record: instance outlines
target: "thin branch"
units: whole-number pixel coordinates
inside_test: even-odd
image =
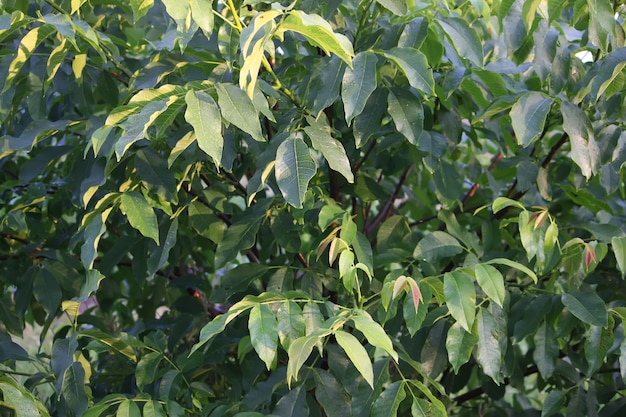
[[[471,198],[473,198],[480,187],[480,184],[477,180],[464,197],[462,201],[462,208],[468,203]],[[499,151],[492,159],[491,163],[486,171],[491,172],[502,159],[504,155]],[[456,214],[462,213],[463,209],[459,206],[455,211]]]
[[[394,192],[390,196],[385,205],[378,215],[371,224],[365,227],[366,235],[370,235],[378,225],[386,219],[389,215],[393,207],[393,203],[397,198],[414,165],[410,164],[405,170],[399,179]]]
[[[25,239],[15,235],[6,233],[2,233],[1,236],[6,239],[9,240],[13,240],[19,242],[23,244],[29,244],[29,242]]]
[[[356,173],[363,164],[366,161],[370,154],[373,150],[376,144],[376,140],[373,140],[361,159],[356,163],[352,166],[352,173]]]

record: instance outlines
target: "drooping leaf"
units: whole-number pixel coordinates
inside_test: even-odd
[[[515,132],[518,144],[526,147],[539,139],[544,129],[545,123],[553,100],[541,93],[535,92],[529,92],[519,97],[517,101],[511,109],[510,114],[513,128]]]
[[[203,92],[190,90],[185,96],[185,100],[187,104],[187,109],[185,113],[185,119],[193,126],[199,148],[212,158],[215,164],[218,169],[221,163],[224,141],[222,134],[221,119],[219,108],[210,95]]]
[[[372,319],[370,315],[363,310],[357,310],[357,314],[351,317],[357,330],[361,331],[363,333],[370,344],[382,349],[386,352],[397,362],[398,360],[398,355],[394,348],[391,340],[381,325]]]
[[[325,118],[318,120],[309,117],[307,120],[309,124],[304,130],[311,140],[313,147],[321,152],[331,168],[344,176],[349,183],[354,182],[354,176],[351,169],[350,163],[345,150],[341,142],[331,136],[330,129]]]
[[[346,69],[342,81],[341,95],[345,111],[345,118],[349,125],[353,118],[361,113],[365,107],[367,100],[376,88],[376,66],[378,59],[374,53],[370,52],[361,52],[355,56],[351,68]]]
[[[366,381],[373,389],[374,386],[374,375],[371,361],[365,349],[355,337],[349,333],[338,329],[334,334],[337,341],[347,355],[350,360]]]
[[[472,327],[475,319],[475,307],[476,295],[474,285],[470,276],[460,270],[444,274],[444,293],[446,300],[446,304],[451,314],[467,332],[471,332]]]
[[[478,336],[464,330],[460,323],[456,322],[449,328],[446,340],[446,349],[448,354],[448,358],[454,369],[455,373],[458,373],[459,368],[463,365],[468,362],[471,356],[472,352],[478,341]]]
[[[478,330],[478,344],[475,353],[476,359],[482,368],[486,375],[490,376],[497,384],[501,381],[500,370],[502,366],[502,360],[503,352],[500,343],[501,338],[506,336],[506,328],[502,329],[499,325],[497,320],[491,312],[484,308],[480,308],[476,318]]]
[[[622,277],[624,277],[626,273],[626,237],[622,236],[616,236],[611,239],[611,244],[614,255],[616,259],[618,268],[622,274]]]
[[[498,270],[490,265],[478,264],[475,267],[476,279],[478,283],[487,296],[494,301],[502,308],[506,295],[506,291],[504,285],[504,279]]]
[[[140,193],[136,191],[129,191],[121,195],[121,208],[125,213],[131,226],[138,230],[144,236],[152,239],[159,245],[159,231],[156,216],[152,207]]]
[[[584,176],[588,179],[598,171],[599,159],[599,149],[594,137],[593,130],[586,114],[579,108],[570,102],[564,100],[561,105],[561,111],[563,115],[563,128],[569,137],[571,145],[571,156],[574,161],[580,168]]]
[[[434,80],[432,70],[429,68],[426,56],[421,52],[412,48],[406,48],[396,47],[384,52],[385,57],[394,62],[400,68],[407,78],[412,87],[428,96],[434,94]]]
[[[387,387],[373,404],[371,415],[372,417],[393,416],[397,416],[398,410],[400,405],[406,396],[404,381],[395,381]]]
[[[591,325],[605,327],[608,323],[608,314],[606,305],[596,292],[580,292],[563,293],[561,297],[562,302],[570,311],[573,315],[582,321]]]
[[[14,412],[16,417],[51,417],[42,401],[34,395],[22,385],[17,383],[14,379],[7,375],[0,375],[0,391],[3,396],[3,402],[7,404],[9,409]]]
[[[85,372],[80,362],[73,362],[66,370],[63,376],[62,388],[61,392],[66,403],[74,415],[79,416],[84,413],[88,406],[88,398],[85,389]]]
[[[276,156],[275,174],[278,185],[286,201],[293,206],[297,208],[301,208],[303,203],[309,182],[315,174],[316,170],[315,163],[310,154],[309,148],[302,139],[296,138],[288,138],[280,144]]]
[[[397,130],[413,145],[418,145],[423,132],[424,113],[421,101],[410,91],[401,89],[392,89],[388,95],[388,105],[387,109],[392,118]]]
[[[216,89],[218,96],[218,103],[223,118],[248,134],[258,141],[265,141],[256,109],[252,101],[244,91],[234,85],[218,83]]]
[[[288,352],[289,360],[287,366],[287,382],[290,387],[292,379],[297,381],[298,377],[299,371],[310,355],[314,347],[326,336],[330,334],[330,330],[323,329],[315,331],[309,335],[300,338],[291,343]]]
[[[133,348],[124,341],[121,337],[110,334],[97,329],[80,330],[80,336],[92,338],[112,349],[115,353],[120,354],[132,361],[136,363],[137,358]]]
[[[258,355],[264,362],[268,370],[272,368],[277,353],[278,339],[278,325],[276,319],[268,304],[258,304],[252,308],[249,318],[248,327],[250,332],[251,342]]]

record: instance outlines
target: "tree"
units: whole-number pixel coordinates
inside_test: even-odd
[[[626,343],[624,336],[626,251],[624,92],[626,57],[623,4],[605,0],[337,1],[284,4],[247,0],[40,1],[6,0],[0,5],[0,286],[0,416],[329,416],[622,415],[625,409]],[[37,334],[38,347],[20,343],[26,327]]]

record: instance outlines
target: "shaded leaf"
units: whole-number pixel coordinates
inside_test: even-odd
[[[331,136],[330,128],[328,125],[325,117],[318,120],[311,118],[307,118],[309,125],[303,129],[311,140],[313,147],[321,152],[331,168],[344,176],[348,182],[353,183],[354,178],[348,157],[344,148],[341,142]]]
[[[584,176],[588,179],[593,175],[597,174],[600,156],[600,151],[596,142],[591,124],[586,114],[579,108],[570,102],[564,100],[561,105],[561,111],[563,115],[563,128],[569,137],[571,145],[571,156],[574,161],[580,168]]]
[[[399,406],[406,396],[404,385],[404,381],[396,381],[386,387],[386,388],[373,404],[371,414],[372,417],[392,416],[397,416]]]
[[[500,375],[500,370],[502,366],[502,359],[503,353],[500,344],[501,338],[506,336],[506,329],[500,329],[496,319],[490,311],[484,308],[480,308],[476,319],[478,327],[478,343],[476,351],[476,359],[482,368],[485,374],[489,376],[497,383],[501,380]]]
[[[606,306],[603,300],[594,292],[572,292],[570,293],[564,293],[561,295],[561,299],[564,305],[569,309],[572,314],[582,321],[594,326],[607,326],[608,322],[608,314]]]
[[[506,295],[506,292],[504,284],[504,279],[501,273],[495,268],[490,265],[478,264],[475,267],[476,279],[478,283],[487,296],[494,301],[502,308]]]
[[[316,369],[314,374],[316,382],[315,395],[319,403],[328,417],[342,417],[350,415],[350,410],[349,397],[343,386],[339,382],[330,372],[319,369]]]
[[[533,359],[537,365],[542,378],[547,379],[552,375],[556,367],[556,361],[559,351],[559,345],[554,330],[551,325],[544,321],[537,330],[534,336],[535,349],[533,352]]]
[[[433,73],[429,66],[425,55],[416,49],[396,47],[384,52],[385,57],[394,62],[400,68],[407,78],[411,87],[429,96],[434,94],[434,82]]]
[[[455,238],[445,232],[439,231],[435,231],[420,240],[413,253],[413,256],[419,259],[424,259],[430,262],[436,261],[442,258],[453,256],[463,252],[463,248]]]
[[[460,57],[466,58],[474,65],[478,67],[483,67],[483,48],[476,31],[469,27],[467,22],[461,18],[457,18],[447,17],[449,18],[437,19],[436,21],[442,28],[456,50]]]
[[[349,125],[353,118],[361,113],[365,107],[368,98],[373,93],[377,86],[376,77],[376,66],[378,59],[374,53],[370,52],[360,52],[354,59],[352,63],[352,68],[348,68],[345,72],[342,81],[341,95],[345,110],[345,119]]]
[[[392,118],[397,130],[413,145],[417,145],[423,132],[424,113],[421,101],[412,93],[408,90],[394,89],[388,93],[388,105],[387,109]]]

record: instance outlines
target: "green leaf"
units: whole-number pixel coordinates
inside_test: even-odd
[[[221,163],[224,140],[222,134],[222,128],[220,112],[218,107],[210,95],[203,92],[190,90],[185,96],[185,100],[187,104],[187,109],[185,113],[185,120],[193,126],[199,148],[212,158],[215,165],[219,169]]]
[[[435,20],[442,28],[460,57],[468,59],[474,66],[481,68],[483,65],[484,54],[483,53],[483,47],[476,31],[470,27],[466,21],[460,18],[447,17]]]
[[[353,183],[354,178],[348,157],[344,148],[341,142],[331,136],[331,132],[326,119],[323,115],[320,120],[316,120],[310,117],[306,119],[309,124],[304,130],[311,140],[313,147],[321,152],[331,168],[344,176],[348,182]]]
[[[370,315],[365,310],[357,310],[355,315],[350,316],[357,330],[364,334],[364,335],[370,344],[386,351],[397,363],[398,359],[398,355],[394,348],[391,340],[381,325],[372,319]]]
[[[131,226],[139,231],[144,236],[153,239],[159,245],[159,231],[156,216],[152,207],[141,194],[136,191],[129,191],[121,195],[121,207],[126,215]]]
[[[63,376],[62,389],[61,393],[67,405],[74,415],[81,416],[86,410],[88,406],[88,398],[85,389],[85,372],[80,362],[73,362],[66,370]]]
[[[285,395],[281,397],[273,411],[273,416],[288,417],[296,417],[308,415],[308,408],[306,402],[306,391],[300,386],[298,386]]]
[[[531,270],[525,266],[517,262],[511,260],[507,258],[495,258],[483,263],[488,264],[499,264],[508,266],[516,269],[524,273],[530,277],[537,284],[537,277],[535,273]]]
[[[444,274],[444,293],[446,300],[446,304],[451,314],[467,332],[471,332],[472,327],[475,319],[475,307],[476,295],[474,285],[470,276],[460,270]]]
[[[478,283],[488,297],[497,303],[502,308],[506,296],[506,292],[504,284],[504,279],[501,273],[495,268],[490,265],[478,264],[475,267],[476,279]]]
[[[609,37],[615,36],[615,13],[611,4],[608,2],[600,0],[588,0],[587,4],[589,8],[589,40],[595,45],[606,51],[608,46],[607,43]]]
[[[615,257],[617,262],[618,269],[622,274],[623,278],[626,274],[626,236],[616,236],[611,239],[611,246]]]
[[[556,414],[561,410],[565,403],[566,397],[565,392],[561,390],[555,389],[549,392],[544,401],[541,414],[541,417],[549,417]]]
[[[443,258],[453,256],[463,252],[463,248],[455,238],[445,232],[439,231],[435,231],[420,240],[413,253],[414,258],[423,259],[429,262],[433,262]]]
[[[12,85],[14,80],[26,62],[41,43],[56,31],[56,26],[49,24],[44,24],[31,30],[21,39],[18,47],[16,56],[10,64],[7,75],[4,81],[4,85],[2,93],[6,92]]]
[[[353,118],[361,113],[365,107],[368,98],[373,93],[377,86],[376,73],[376,66],[378,59],[374,53],[370,52],[360,52],[354,59],[352,63],[352,68],[348,68],[345,72],[342,81],[342,86],[341,93],[345,111],[345,118],[347,123],[350,124]]]
[[[591,89],[589,93],[595,100],[597,102],[602,95],[606,92],[613,81],[620,77],[626,64],[626,48],[623,47],[612,51],[605,57],[598,61],[596,65],[598,69],[597,73],[592,82]]]
[[[429,96],[434,95],[434,80],[432,70],[429,68],[426,56],[421,52],[416,49],[395,47],[384,52],[384,56],[393,62],[400,68],[407,78],[411,87]]]
[[[21,346],[16,343],[12,341],[11,336],[0,331],[0,363],[9,360],[13,360],[20,361],[29,360],[29,356],[27,352]]]
[[[535,19],[536,12],[538,7],[542,0],[530,0],[524,2],[522,9],[522,17],[527,31],[532,32],[533,23]]]
[[[268,370],[272,368],[274,362],[277,354],[278,340],[278,325],[276,319],[268,304],[258,304],[252,308],[249,318],[248,327],[250,334],[252,344],[260,359],[264,361]]]
[[[563,303],[570,311],[577,318],[584,322],[594,326],[607,326],[608,322],[608,314],[606,305],[602,299],[594,292],[578,292],[564,293],[560,296]]]
[[[142,184],[149,190],[158,196],[164,201],[174,203],[178,203],[177,186],[176,180],[172,172],[168,170],[165,160],[156,152],[149,148],[144,148],[137,151],[135,155],[135,165],[138,175],[141,179]]]
[[[334,334],[338,343],[345,352],[350,360],[366,381],[373,389],[374,386],[374,377],[372,365],[368,354],[366,350],[354,336],[341,330],[337,330]]]
[[[311,45],[320,47],[327,55],[334,53],[350,66],[354,53],[352,45],[348,39],[343,35],[333,32],[332,28],[329,23],[318,15],[314,14],[308,14],[299,10],[292,10],[284,20],[280,23],[277,33],[282,37],[281,33],[285,31],[290,31],[298,33],[305,37]]]
[[[310,154],[309,148],[302,139],[291,137],[282,142],[278,148],[276,156],[275,174],[278,185],[286,201],[293,206],[297,208],[301,208],[303,203],[309,182],[316,173],[316,168],[315,163]]]
[[[288,351],[290,344],[295,340],[305,335],[306,329],[305,319],[302,310],[297,303],[290,301],[289,302],[281,303],[277,311],[276,316],[278,323],[278,334],[280,342],[284,349]]]
[[[587,375],[591,375],[598,371],[605,362],[608,353],[614,342],[613,329],[614,320],[612,316],[609,316],[609,321],[608,326],[604,327],[596,326],[591,326],[587,333],[584,346],[584,351],[588,366]]]
[[[265,141],[256,109],[252,101],[244,91],[237,87],[231,84],[217,83],[216,88],[218,96],[218,103],[223,118],[245,132],[251,135],[256,141]]]
[[[446,349],[448,354],[448,358],[453,367],[456,374],[461,366],[468,362],[471,356],[474,347],[478,341],[478,336],[464,330],[460,323],[456,322],[449,328],[446,340]]]
[[[150,255],[147,262],[148,270],[148,275],[152,276],[168,262],[169,254],[171,250],[175,245],[177,240],[178,224],[178,218],[174,218],[167,228],[167,232],[165,233],[164,240]]]
[[[226,227],[223,220],[218,217],[207,207],[198,201],[193,201],[188,207],[189,225],[200,235],[211,240],[216,244],[220,243],[223,238]]]
[[[386,388],[373,404],[371,412],[371,417],[397,416],[399,407],[406,396],[404,381],[396,381],[386,387]]]
[[[151,400],[146,402],[143,408],[143,417],[165,417],[167,416],[162,406],[159,402],[155,400]]]
[[[339,97],[340,88],[346,66],[344,62],[340,60],[337,56],[333,56],[327,63],[323,63],[319,64],[325,69],[321,73],[317,86],[319,87],[316,92],[313,101],[313,114],[318,115],[323,110],[333,104]]]
[[[544,320],[537,330],[533,338],[534,339],[535,349],[533,352],[533,359],[537,365],[539,372],[544,380],[550,377],[553,373],[556,367],[556,361],[559,351],[559,346],[554,329]]]
[[[154,0],[130,0],[129,3],[132,9],[133,13],[133,22],[137,22],[141,17],[145,16],[147,12],[151,9],[154,3]]]
[[[552,99],[541,93],[535,92],[529,92],[519,97],[516,103],[511,107],[510,115],[512,122],[512,126],[515,133],[518,144],[527,147],[541,137],[550,108],[552,103]]]
[[[389,91],[388,98],[388,104],[387,109],[392,118],[397,130],[413,145],[418,145],[419,140],[423,133],[424,115],[423,107],[421,102],[414,94],[407,90],[395,88]]]
[[[478,327],[478,343],[475,355],[477,361],[482,368],[485,374],[489,376],[497,383],[501,380],[500,374],[500,370],[502,366],[502,360],[503,352],[499,341],[506,336],[506,327],[502,329],[497,320],[491,312],[484,308],[480,308],[476,319]]]
[[[160,114],[161,114],[167,109],[169,104],[177,100],[175,96],[170,98],[157,101],[151,101],[144,106],[139,113],[130,115],[125,121],[119,125],[125,130],[115,144],[115,152],[119,161],[133,143],[145,138],[149,127],[150,127]]]
[[[571,145],[571,157],[581,170],[583,175],[588,179],[593,175],[597,173],[600,160],[600,150],[595,140],[592,126],[586,114],[579,108],[570,102],[565,100],[561,103],[561,111],[563,115],[563,128],[569,137]]]
[[[415,379],[408,380],[408,382],[422,392],[428,399],[431,403],[429,409],[430,415],[434,417],[444,417],[448,416],[446,409],[441,400],[438,399],[431,391],[428,387],[421,382]]]
[[[289,360],[287,366],[287,381],[290,388],[292,379],[297,381],[299,371],[312,352],[314,346],[316,346],[326,336],[331,333],[330,330],[324,329],[322,330],[318,330],[307,336],[296,339],[289,347],[288,352]]]
[[[192,18],[201,29],[205,33],[207,37],[210,37],[213,30],[214,25],[213,4],[213,0],[190,0],[189,5],[190,5],[191,13]]]
[[[10,411],[17,417],[51,417],[41,400],[35,396],[23,386],[17,383],[14,379],[7,375],[0,375],[0,391],[3,396],[2,402],[7,405]]]
[[[43,308],[49,316],[54,315],[61,304],[62,298],[62,292],[55,276],[51,272],[44,268],[42,268],[35,272],[33,287],[33,294],[36,300],[41,304]]]
[[[136,355],[131,346],[130,346],[119,337],[116,337],[110,334],[97,329],[89,329],[85,330],[80,330],[79,336],[88,337],[96,340],[112,349],[113,352],[120,354],[124,356],[133,362],[137,361]]]
[[[159,364],[163,358],[163,353],[159,352],[150,352],[142,356],[137,365],[136,372],[135,372],[137,388],[142,392],[145,386],[146,385],[152,383],[155,379],[158,369]]]
[[[120,404],[118,408],[116,413],[116,417],[141,417],[141,412],[136,402],[128,399],[124,399]]]
[[[378,3],[396,15],[400,16],[404,16],[407,12],[407,0],[377,0],[377,4]]]
[[[344,417],[350,415],[349,395],[344,388],[334,376],[330,372],[319,369],[315,369],[314,375],[316,383],[315,396],[325,413],[329,417]]]

